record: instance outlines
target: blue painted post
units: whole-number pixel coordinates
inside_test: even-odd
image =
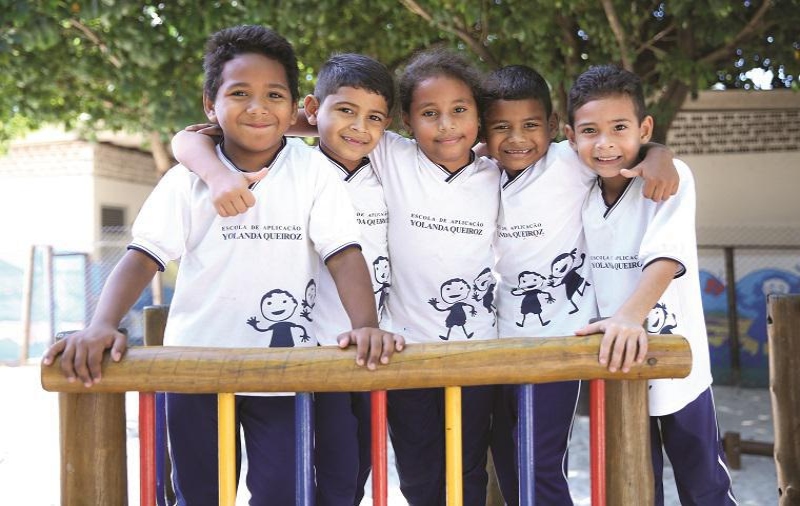
[[[314,430],[312,393],[297,393],[295,402],[296,454],[296,506],[315,506],[315,496],[313,458],[313,438]]]
[[[167,506],[167,489],[166,480],[168,479],[167,458],[167,435],[165,413],[165,394],[160,392],[155,394],[155,436],[156,440],[155,445],[156,481],[156,502],[157,506]]]
[[[518,454],[519,476],[519,506],[535,506],[535,497],[534,490],[535,476],[534,453],[534,385],[530,384],[519,385],[518,394]]]

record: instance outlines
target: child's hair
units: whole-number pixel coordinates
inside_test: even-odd
[[[336,93],[340,87],[350,87],[362,89],[379,94],[385,99],[390,113],[394,107],[395,95],[393,78],[387,68],[379,62],[367,56],[353,53],[344,53],[332,56],[323,65],[319,72],[314,91],[314,95],[321,104],[328,95]]]
[[[446,49],[434,49],[416,54],[406,68],[399,81],[399,95],[402,112],[409,113],[414,92],[419,83],[427,78],[445,76],[462,81],[471,89],[473,97],[481,111],[482,100],[481,73],[460,54]]]
[[[273,30],[260,25],[239,25],[221,30],[211,35],[206,44],[203,66],[205,73],[204,92],[210,100],[214,100],[221,84],[221,76],[225,64],[239,55],[252,53],[261,54],[278,62],[284,67],[289,87],[293,101],[297,102],[299,98],[298,79],[299,72],[295,53],[291,44],[284,38]]]
[[[499,100],[538,100],[544,107],[548,119],[552,112],[552,104],[549,86],[543,77],[533,69],[524,65],[510,65],[492,72],[483,83],[484,93],[484,102],[487,107],[493,102]]]
[[[574,125],[574,111],[589,102],[610,96],[621,95],[627,96],[632,100],[638,120],[641,122],[646,117],[646,109],[641,80],[636,74],[613,65],[600,65],[591,67],[576,79],[569,92],[567,105],[568,121],[570,125]]]

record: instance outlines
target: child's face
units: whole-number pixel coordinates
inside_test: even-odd
[[[318,126],[320,143],[327,153],[350,170],[355,169],[377,144],[390,121],[389,112],[386,100],[382,95],[361,88],[341,87],[337,92],[326,97],[321,105],[313,95],[305,98],[305,111],[310,124]]]
[[[280,292],[276,292],[263,300],[261,309],[264,317],[271,321],[283,321],[288,319],[294,314],[297,304],[289,295]]]
[[[621,169],[632,168],[637,162],[641,145],[649,141],[652,131],[652,119],[649,115],[641,123],[638,121],[633,101],[625,95],[612,95],[588,102],[574,111],[574,125],[566,127],[567,137],[581,160],[602,178],[619,178]]]
[[[477,138],[479,127],[478,108],[470,87],[463,81],[444,76],[436,76],[421,81],[414,91],[409,112],[403,115],[404,122],[411,131],[423,153],[434,162],[445,167],[451,173],[469,164],[471,149]]]
[[[496,100],[487,109],[485,131],[487,148],[490,156],[499,162],[501,167],[511,175],[515,175],[535,163],[545,155],[550,143],[557,133],[558,123],[554,113],[548,117],[544,106],[539,100],[531,99],[521,100]]]
[[[469,294],[469,287],[464,281],[452,281],[441,286],[441,295],[444,302],[451,304],[466,299]]]
[[[258,170],[276,154],[285,131],[296,121],[297,108],[292,98],[284,67],[277,61],[257,53],[247,53],[236,56],[225,64],[221,75],[222,81],[216,97],[204,97],[204,104],[208,120],[219,124],[224,133],[226,154],[242,170]]]

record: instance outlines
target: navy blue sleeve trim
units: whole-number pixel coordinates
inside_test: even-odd
[[[331,258],[349,248],[354,247],[362,250],[361,244],[355,243],[349,243],[334,251],[328,255],[323,259],[324,263],[327,263]]]
[[[653,263],[660,260],[668,260],[673,261],[679,264],[679,269],[674,276],[673,279],[677,279],[681,277],[686,273],[686,269],[682,262],[670,257],[659,257],[652,260],[642,267],[642,271],[648,266]]]
[[[155,254],[140,246],[134,245],[130,245],[126,248],[129,250],[133,250],[138,251],[150,258],[158,265],[158,271],[164,272],[165,268],[165,264],[162,263]]]

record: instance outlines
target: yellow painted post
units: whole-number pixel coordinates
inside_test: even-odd
[[[219,490],[219,506],[234,506],[236,497],[235,434],[235,395],[231,393],[219,393],[218,398],[218,418]]]
[[[447,506],[462,506],[463,502],[462,452],[462,414],[461,387],[445,387],[445,431]]]

